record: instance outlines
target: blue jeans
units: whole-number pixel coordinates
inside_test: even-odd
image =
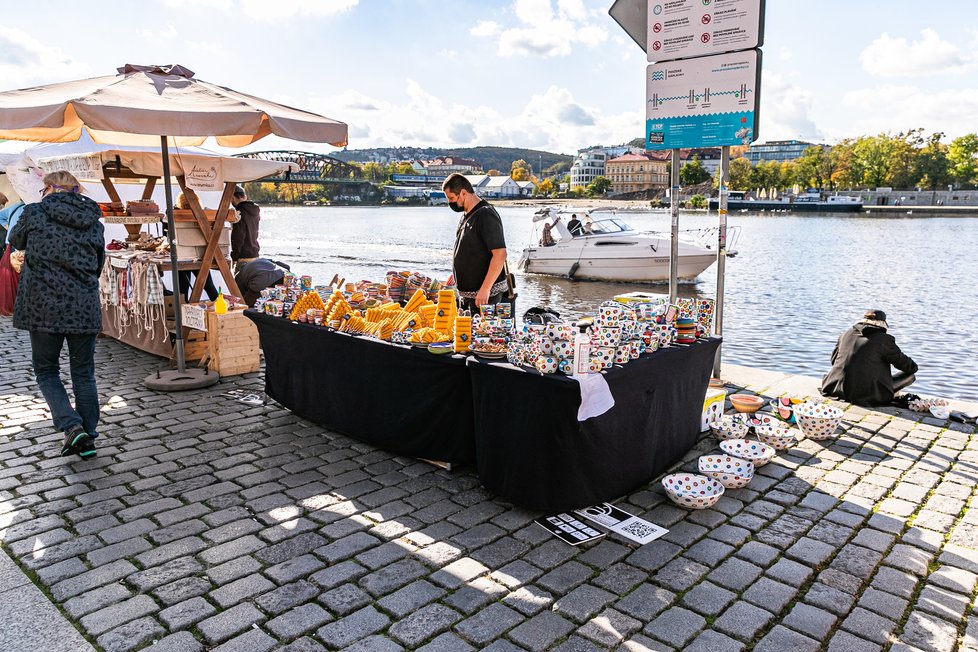
[[[99,399],[96,386],[94,358],[97,334],[63,334],[31,331],[32,361],[38,385],[49,407],[55,427],[63,432],[79,425],[92,437],[96,438],[99,418]],[[68,344],[70,371],[75,404],[73,408],[60,377],[60,355],[65,340]]]

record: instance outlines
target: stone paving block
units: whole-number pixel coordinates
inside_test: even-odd
[[[591,580],[591,583],[619,595],[624,595],[628,593],[642,582],[647,576],[647,574],[625,563],[619,563],[610,567],[604,571],[597,577]],[[495,572],[492,576],[496,576]]]
[[[526,615],[533,615],[552,604],[553,600],[553,596],[541,588],[534,586],[521,587],[510,593],[503,599],[503,603]]]
[[[736,556],[763,567],[768,567],[782,553],[778,549],[758,541],[751,540],[739,547],[735,552]]]
[[[167,632],[161,625],[151,618],[145,617],[127,623],[108,632],[98,637],[97,642],[105,652],[127,652],[138,648],[152,639],[161,637]]]
[[[642,585],[615,603],[615,608],[638,619],[646,622],[650,620],[671,604],[675,598],[675,594],[668,590],[647,583]]]
[[[77,619],[84,615],[105,607],[122,601],[132,596],[132,591],[117,582],[103,587],[89,591],[66,601],[62,606],[65,612]],[[10,584],[3,584],[4,588],[11,588]]]
[[[200,622],[196,627],[206,642],[213,644],[220,643],[246,630],[254,624],[264,622],[265,616],[250,603],[243,603]]]
[[[907,572],[894,568],[886,566],[881,566],[877,571],[872,580],[871,585],[878,589],[903,598],[909,599],[913,594],[917,584],[917,578],[913,575]]]
[[[831,557],[836,551],[835,547],[827,543],[806,537],[803,537],[784,552],[786,556],[799,562],[810,566],[817,567],[821,565]]]
[[[257,605],[270,614],[279,614],[311,600],[321,593],[315,585],[303,580],[299,580],[290,584],[286,584],[255,599]]]
[[[696,584],[710,570],[707,566],[694,562],[683,557],[679,557],[668,563],[653,576],[653,580],[662,586],[679,591],[687,590]]]
[[[280,639],[289,640],[316,629],[333,620],[333,616],[317,604],[310,603],[292,609],[266,623],[266,627]]]
[[[264,574],[277,583],[281,585],[310,575],[323,568],[324,564],[320,559],[310,554],[306,554],[269,567],[265,569]]]
[[[165,605],[172,605],[193,597],[204,595],[213,588],[211,584],[207,579],[199,577],[187,577],[159,587],[153,590],[152,594]]]
[[[90,634],[96,636],[137,618],[157,612],[159,608],[149,596],[139,595],[132,598],[103,608],[84,616],[80,620],[81,626]]]
[[[256,573],[221,586],[210,593],[209,597],[223,609],[231,607],[247,599],[269,591],[276,588],[275,584],[263,576]]]
[[[367,569],[354,562],[349,560],[329,567],[314,574],[307,579],[326,589],[332,588],[346,582],[358,579],[368,573]]]
[[[694,544],[684,553],[684,557],[688,558],[706,565],[713,567],[717,565],[734,550],[734,546],[708,538],[700,541]]]
[[[352,645],[342,648],[342,652],[399,652],[405,649],[390,639],[383,635],[372,635],[358,641]],[[466,647],[463,641],[463,647],[458,649],[465,649]]]
[[[348,536],[318,548],[314,552],[327,563],[332,564],[351,557],[380,543],[379,539],[363,532],[359,532]]]
[[[419,608],[436,600],[445,595],[445,591],[422,578],[380,599],[377,603],[380,607],[398,617],[403,617]]]
[[[869,611],[857,606],[843,621],[841,627],[846,630],[860,637],[881,645],[885,645],[890,641],[890,637],[898,624],[893,620]]]
[[[798,603],[781,622],[784,625],[818,640],[824,640],[838,618],[828,611],[803,603]]]
[[[739,558],[730,558],[707,576],[711,581],[724,587],[738,592],[743,590],[762,574],[763,569]]]
[[[186,631],[171,634],[166,636],[157,641],[152,647],[153,652],[203,652],[204,648],[202,644],[194,638],[190,632]]]
[[[672,607],[658,616],[658,617],[643,628],[644,633],[676,647],[681,647],[694,638],[706,625],[706,620],[698,614],[680,607]]]
[[[263,631],[255,629],[249,631],[236,637],[217,647],[211,649],[210,652],[268,652],[278,645],[276,640]]]
[[[46,643],[44,652],[77,652],[81,650],[89,651],[93,650],[78,631],[63,617],[37,588],[26,583],[16,587],[5,586],[0,595],[0,622],[3,626],[0,630],[0,649],[15,651],[35,649],[40,640]],[[0,559],[5,559],[6,555],[0,551]],[[32,617],[24,618],[24,613],[29,613]]]
[[[889,554],[885,559],[885,563],[898,569],[904,570],[919,577],[927,575],[929,565],[935,555],[931,553],[915,547],[903,544],[898,544],[893,546]]]
[[[473,580],[460,587],[442,601],[447,605],[461,612],[466,615],[470,615],[486,604],[499,599],[507,593],[506,587],[496,583],[487,577],[481,577]]]
[[[896,621],[900,620],[908,604],[908,600],[899,597],[879,590],[869,586],[861,595],[858,604],[859,606],[883,616],[891,620]]]
[[[924,650],[935,652],[950,652],[954,647],[957,641],[957,623],[951,623],[936,616],[919,611],[912,611],[897,639],[902,643]]]
[[[199,553],[198,557],[207,564],[216,565],[254,552],[263,549],[267,544],[253,535],[249,535],[216,546],[210,545],[204,551]]]
[[[670,561],[683,550],[681,546],[660,540],[655,541],[655,545],[647,545],[643,546],[626,558],[626,562],[633,566],[637,567],[649,572],[653,572],[659,569]]]
[[[463,558],[457,560],[437,571],[431,575],[431,581],[444,587],[450,589],[454,589],[464,583],[478,576],[489,572],[489,569],[480,563],[470,558]]]
[[[782,558],[772,566],[764,571],[764,575],[789,585],[796,586],[800,586],[806,582],[813,574],[813,570],[809,567],[794,561]]]
[[[566,593],[590,578],[593,572],[590,568],[575,561],[568,561],[538,579],[537,583],[546,589],[558,594]]]
[[[915,604],[915,609],[932,614],[952,622],[960,622],[969,606],[971,595],[966,596],[937,586],[928,584],[918,595]]]
[[[761,577],[742,594],[743,599],[753,604],[763,608],[773,613],[778,613],[793,599],[799,590],[797,586],[791,586],[777,582],[766,577]]]
[[[736,594],[705,580],[693,588],[683,596],[682,602],[684,606],[705,616],[714,616],[718,614],[732,601],[736,598]]]
[[[582,585],[565,595],[557,599],[552,608],[555,612],[577,623],[584,623],[600,611],[607,605],[617,599],[615,595],[602,589],[589,585]]]
[[[191,536],[160,546],[139,554],[134,558],[145,568],[164,563],[185,555],[191,555],[205,550],[208,546],[203,540],[195,536]]]
[[[489,576],[493,580],[510,588],[514,588],[532,581],[544,573],[542,570],[520,559],[514,561],[491,573]],[[636,570],[643,578],[646,575]]]
[[[128,561],[119,560],[102,567],[97,568],[81,573],[58,582],[50,588],[51,595],[57,600],[63,600],[126,577],[137,570],[135,566]]]
[[[978,574],[965,570],[949,566],[941,566],[939,569],[929,575],[927,579],[928,584],[933,584],[955,592],[970,595],[974,589]]]
[[[305,636],[279,648],[277,652],[325,652],[326,648],[321,644],[309,637]],[[391,650],[398,651],[403,648],[390,642],[395,647],[391,648],[380,646],[376,648],[378,651]],[[388,639],[381,638],[379,642],[382,643]],[[363,641],[370,641],[369,637]],[[352,650],[352,647],[345,649]],[[362,651],[367,652],[368,648]],[[375,643],[373,640],[369,642]]]
[[[345,584],[327,591],[321,595],[316,599],[332,611],[340,615],[345,615],[356,611],[372,602],[371,596],[355,585],[353,584]]]
[[[706,630],[688,645],[684,648],[684,652],[739,652],[745,649],[744,643],[739,642],[718,632],[710,630]]]
[[[804,597],[805,601],[815,606],[820,607],[838,615],[842,615],[848,612],[851,608],[855,600],[854,596],[824,584],[816,582],[810,586]]]
[[[336,648],[342,648],[354,642],[367,637],[387,627],[390,622],[389,618],[372,607],[368,606],[339,620],[326,624],[317,631],[316,636],[329,646]]]
[[[820,647],[820,643],[801,634],[792,631],[778,624],[766,635],[762,639],[753,649],[758,652],[784,652],[790,650],[794,652],[816,652]]]
[[[613,609],[606,609],[577,629],[577,634],[591,640],[600,645],[608,647],[620,644],[623,640],[642,628],[642,622]]]
[[[374,596],[384,595],[394,591],[427,574],[427,569],[420,563],[412,559],[404,559],[366,575],[359,580],[360,586]],[[434,582],[436,573],[430,577]]]
[[[198,622],[215,614],[216,610],[213,606],[201,597],[195,597],[162,610],[159,614],[160,620],[172,631],[187,629]]]
[[[971,572],[978,573],[978,550],[948,542],[937,560],[942,564],[947,565],[966,570]]]
[[[553,612],[544,611],[516,627],[508,633],[508,637],[521,646],[531,651],[544,650],[558,640],[568,635],[574,628],[573,624]]]
[[[229,583],[254,573],[261,569],[261,563],[256,560],[252,557],[246,555],[209,568],[205,571],[207,576],[216,584],[221,585]]]
[[[858,637],[846,631],[838,630],[832,637],[828,645],[828,652],[878,652],[882,650],[883,646],[868,641]]]

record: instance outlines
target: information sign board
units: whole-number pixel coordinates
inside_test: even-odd
[[[654,63],[647,66],[646,150],[655,150],[746,145],[757,139],[759,112],[761,54],[758,49],[686,60]]]
[[[646,49],[648,60],[654,62],[689,58],[756,48],[763,44],[764,0],[648,0],[647,39]]]

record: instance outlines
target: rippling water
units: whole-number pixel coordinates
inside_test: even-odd
[[[871,306],[883,309],[899,345],[921,365],[912,392],[978,401],[978,345],[972,332],[978,300],[978,280],[973,259],[978,247],[978,217],[901,217],[806,215],[751,215],[731,214],[729,224],[742,226],[737,256],[727,261],[724,319],[724,361],[790,373],[819,376],[825,372],[837,336]],[[285,208],[265,207],[262,214],[261,241],[263,255],[289,263],[298,274],[310,274],[321,284],[337,273],[349,280],[381,280],[389,269],[419,271],[443,280],[448,277],[457,216],[446,208],[363,207]],[[528,274],[518,279],[520,312],[533,305],[549,306],[568,317],[584,314],[615,294],[633,291],[669,292],[667,286],[572,281]],[[533,207],[500,207],[513,265],[530,237]],[[637,230],[669,230],[670,218],[666,212],[621,214]],[[694,282],[679,285],[681,296],[716,296],[715,265]],[[681,229],[715,226],[716,215],[682,214]]]

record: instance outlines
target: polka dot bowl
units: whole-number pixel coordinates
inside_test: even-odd
[[[723,415],[711,422],[710,427],[712,432],[717,439],[721,441],[729,439],[740,438],[746,437],[748,430],[747,425],[732,415]]]
[[[729,455],[743,459],[751,462],[758,468],[766,464],[773,458],[776,453],[774,448],[764,443],[750,441],[746,439],[732,439],[720,443],[720,448]]]
[[[757,437],[761,442],[770,446],[777,450],[786,450],[796,443],[796,437],[790,428],[774,426],[755,426],[754,431]]]
[[[679,506],[695,509],[704,509],[713,506],[724,493],[724,487],[719,481],[699,474],[678,473],[665,476],[662,480],[662,485],[670,499]]]
[[[708,455],[699,457],[698,467],[701,474],[719,481],[725,488],[734,489],[748,485],[753,476],[755,468],[751,462],[738,458],[725,455]]]
[[[808,438],[814,440],[821,440],[833,438],[843,418],[843,412],[838,408],[826,404],[811,402],[807,402],[794,407],[794,413],[802,433]]]

